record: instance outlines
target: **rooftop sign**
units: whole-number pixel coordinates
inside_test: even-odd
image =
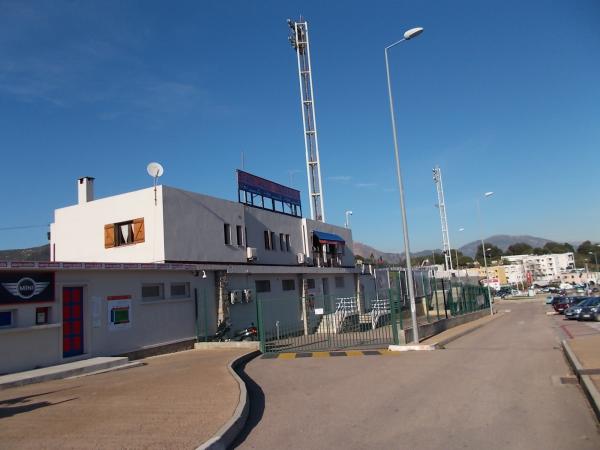
[[[241,170],[237,170],[238,192],[239,201],[249,205],[297,216],[301,216],[301,204],[300,191],[260,177],[251,174]],[[270,204],[265,205],[265,199],[271,200]],[[278,209],[276,202],[280,202],[282,208]],[[259,200],[254,199],[258,196]]]

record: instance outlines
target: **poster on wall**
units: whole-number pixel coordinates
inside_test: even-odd
[[[125,298],[131,296],[119,296],[119,300],[112,300],[111,297],[107,297],[108,303],[108,326],[109,330],[117,330],[130,328],[132,323],[132,317],[131,298]]]
[[[36,303],[37,302],[54,302],[54,272],[6,272],[0,274],[0,304]]]

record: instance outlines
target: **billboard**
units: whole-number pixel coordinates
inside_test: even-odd
[[[297,206],[301,206],[300,191],[248,173],[241,170],[237,170],[238,190],[244,191],[285,203]]]
[[[0,274],[0,304],[14,304],[23,303],[50,302],[54,301],[54,274],[51,272],[5,272]]]

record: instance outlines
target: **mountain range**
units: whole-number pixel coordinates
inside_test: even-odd
[[[485,239],[485,243],[494,245],[505,251],[512,245],[516,243],[525,243],[533,247],[542,247],[548,242],[553,242],[547,239],[528,235],[494,235]],[[404,259],[404,255],[397,253],[383,252],[363,243],[355,241],[353,249],[355,254],[367,258],[373,255],[376,260],[380,258],[391,263],[397,263]],[[475,257],[477,249],[482,243],[478,240],[466,244],[457,249],[466,256]],[[434,249],[410,253],[414,257],[431,255],[432,252],[441,253],[441,249]]]

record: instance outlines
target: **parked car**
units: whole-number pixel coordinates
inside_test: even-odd
[[[553,303],[553,307],[558,314],[563,314],[565,310],[575,303],[581,300],[583,298],[581,297],[575,297],[569,296],[571,297],[560,297],[558,301],[554,302]]]
[[[591,301],[584,306],[578,316],[578,320],[589,320],[600,321],[600,297],[594,297],[590,299]]]
[[[552,304],[552,302],[555,297],[551,295],[550,295],[546,297],[546,302],[544,303],[548,304]]]
[[[579,301],[574,303],[564,311],[565,319],[572,320],[578,319],[579,315],[584,307],[591,303],[591,302],[597,298],[591,297],[584,297]]]

